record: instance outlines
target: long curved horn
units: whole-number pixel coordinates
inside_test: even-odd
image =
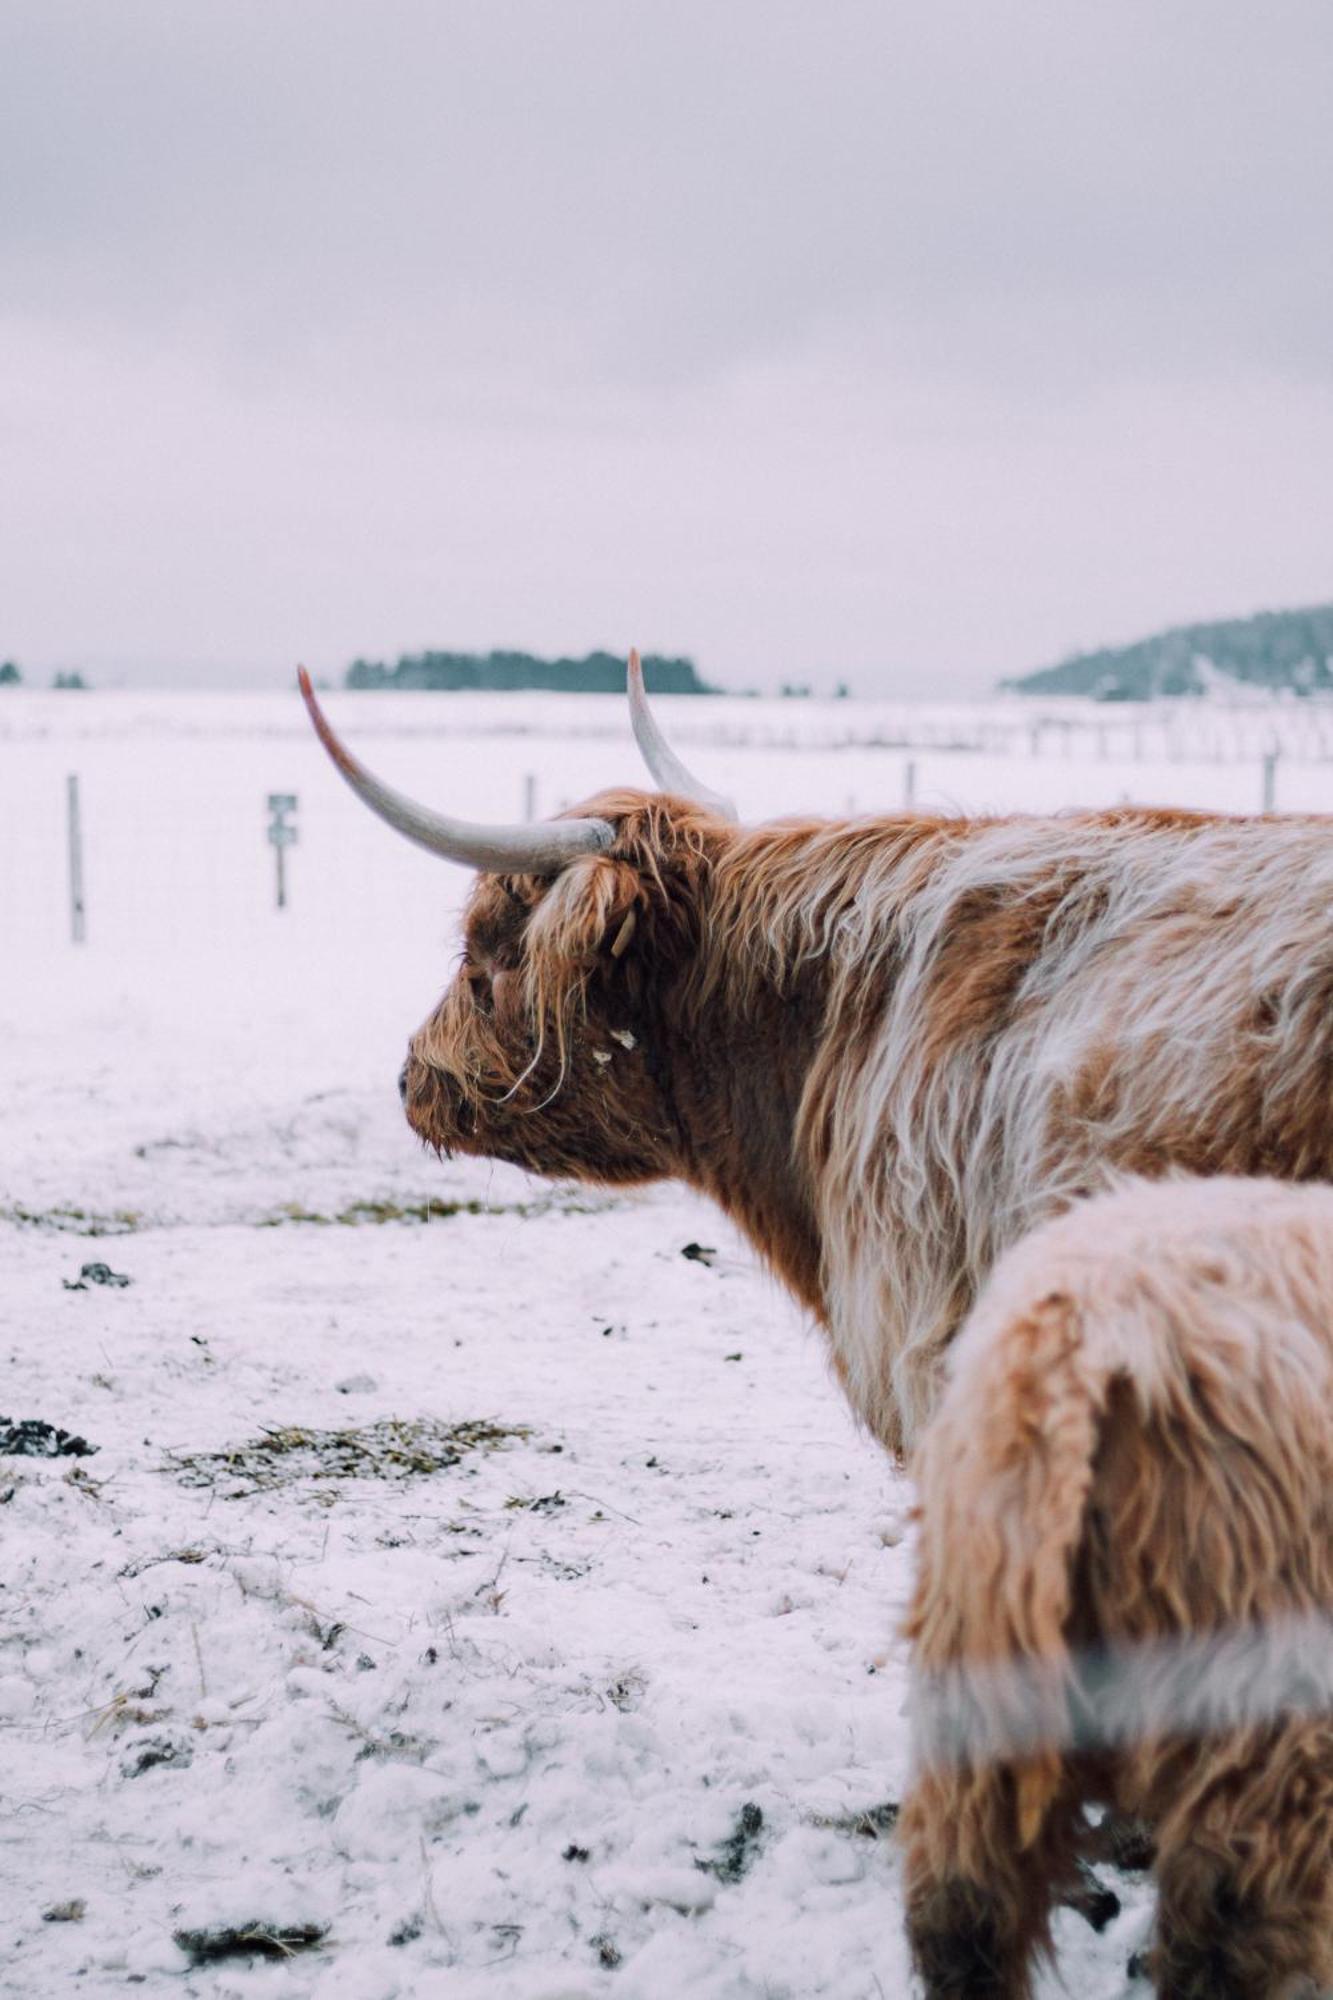
[[[334,764],[357,796],[390,825],[425,849],[483,872],[555,875],[580,856],[602,852],[612,844],[616,833],[610,822],[597,818],[572,818],[535,824],[487,825],[454,819],[418,805],[374,776],[338,739],[319,705],[305,668],[298,668],[298,683],[314,728]]]
[[[650,774],[661,790],[694,800],[734,822],[739,817],[735,806],[729,799],[711,790],[692,775],[667,742],[649,708],[639,653],[634,648],[629,654],[627,686],[633,732]]]

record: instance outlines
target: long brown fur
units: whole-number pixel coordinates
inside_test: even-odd
[[[1185,2000],[1289,2000],[1333,1987],[1333,1524],[1333,1191],[1222,1178],[1129,1187],[1076,1206],[1003,1258],[953,1348],[948,1386],[913,1463],[920,1482],[921,1566],[911,1617],[920,1769],[903,1811],[909,1934],[929,2000],[965,1994],[1023,2000],[1054,1898],[1074,1870],[1083,1804],[1096,1800],[1145,1820],[1156,1832],[1159,1911],[1153,1966],[1158,1992]],[[1293,1711],[1273,1699],[1290,1635],[1313,1629],[1314,1686]],[[1206,1671],[1213,1728],[1189,1720]]]
[[[857,1412],[890,1450],[904,1450],[934,1405],[945,1350],[996,1258],[1031,1227],[1120,1170],[1333,1179],[1333,823],[1135,811],[959,822],[919,816],[737,828],[698,804],[624,790],[578,808],[614,824],[614,845],[552,879],[481,877],[471,898],[461,973],[412,1042],[403,1084],[410,1122],[432,1146],[505,1157],[540,1173],[622,1183],[677,1176],[718,1199],[829,1333],[834,1362]]]

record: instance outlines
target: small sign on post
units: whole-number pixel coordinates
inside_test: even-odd
[[[298,841],[299,829],[288,821],[288,815],[296,813],[298,805],[297,794],[274,793],[267,796],[267,804],[270,815],[267,836],[275,851],[276,875],[276,908],[286,908],[285,851]]]

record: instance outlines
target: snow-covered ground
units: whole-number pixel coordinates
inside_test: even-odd
[[[891,2000],[908,1991],[895,1852],[871,1816],[905,1781],[901,1612],[911,1576],[908,1487],[846,1416],[816,1337],[712,1211],[674,1188],[617,1200],[424,1157],[402,1123],[393,1084],[405,1039],[447,977],[464,875],[399,843],[351,801],[310,740],[294,697],[54,696],[0,692],[0,1334],[7,1363],[0,1417],[41,1419],[86,1438],[95,1456],[0,1457],[0,1891],[4,1994],[196,1993],[388,2000],[393,1996]],[[387,777],[465,813],[517,816],[529,772],[542,809],[637,774],[622,719],[604,704],[573,726],[551,704],[380,695],[333,698],[334,713]],[[750,814],[900,803],[906,761],[856,705],[727,703],[678,708],[702,772]],[[916,797],[926,804],[1059,806],[1135,797],[1256,806],[1255,761],[1136,761],[1089,726],[1086,756],[1032,755],[1021,730],[969,751],[914,747]],[[1083,2000],[1121,1994],[1149,1912],[1143,1885],[1118,1881],[1126,1909],[1102,1937],[1061,1918],[1062,1973]],[[66,942],[64,780],[79,773],[86,841],[88,943]],[[263,828],[266,792],[300,794],[289,909],[277,913]],[[177,1937],[227,1928],[288,1932],[290,1957],[231,1956],[195,1966]],[[1329,767],[1292,758],[1282,766],[1283,805],[1327,805]],[[131,1281],[66,1288],[93,1261]]]

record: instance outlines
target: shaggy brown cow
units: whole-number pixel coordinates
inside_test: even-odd
[[[508,1159],[539,1172],[618,1184],[676,1176],[715,1197],[829,1332],[835,1363],[858,1413],[891,1451],[908,1445],[933,1404],[944,1350],[998,1255],[1035,1223],[1097,1184],[1106,1169],[1333,1178],[1333,828],[1323,819],[1256,819],[1142,810],[965,820],[913,815],[740,827],[691,778],[656,735],[633,660],[630,699],[640,741],[667,794],[615,791],[546,824],[495,829],[468,825],[413,805],[375,779],[338,743],[301,676],[314,726],[357,794],[411,839],[481,870],[468,910],[461,971],[412,1041],[402,1083],[410,1123],[432,1147]]]
[[[1084,1802],[1095,1798],[1147,1820],[1158,1832],[1159,1911],[1153,1968],[1159,1992],[1184,2000],[1294,2000],[1333,1988],[1333,1189],[1220,1179],[1133,1185],[1074,1207],[1002,1258],[950,1353],[948,1384],[913,1463],[920,1479],[921,1560],[912,1614],[921,1770],[903,1810],[909,1930],[929,2000],[1022,2000],[1054,1892],[1071,1875]]]

